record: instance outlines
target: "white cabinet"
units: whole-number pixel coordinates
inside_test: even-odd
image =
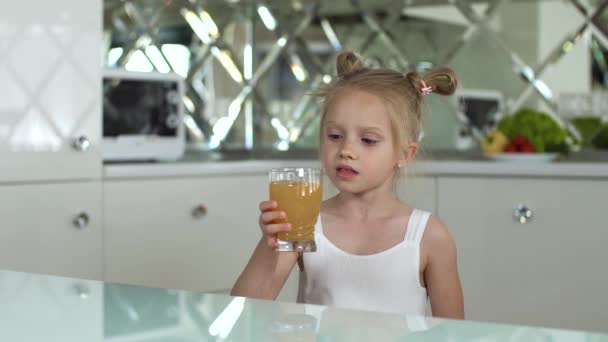
[[[0,169],[0,182],[81,179],[101,178],[101,160],[98,148],[101,141],[101,65],[102,0],[55,0],[46,2],[34,1],[1,1],[0,6],[0,97],[0,157],[2,165]]]
[[[101,70],[102,0],[58,0],[49,2],[29,1],[0,1],[0,217],[2,221],[0,232],[0,268],[98,279],[102,278],[101,184],[102,164],[99,152],[101,140]],[[80,229],[73,226],[75,218],[79,221]]]
[[[269,196],[267,175],[242,176],[169,179],[160,179],[109,181],[104,184],[105,236],[105,280],[122,283],[138,284],[155,287],[174,288],[202,291],[229,291],[246,264],[261,235],[258,225],[259,210],[258,203]]]
[[[465,296],[465,312],[468,319],[484,320],[556,327],[607,331],[608,309],[608,275],[604,264],[608,256],[606,246],[608,232],[605,221],[606,203],[604,199],[608,193],[608,181],[592,180],[481,178],[446,178],[438,180],[439,195],[438,200],[439,214],[454,234],[459,252],[459,265]],[[533,215],[531,220],[523,225],[514,219],[514,211],[519,204],[527,205]]]
[[[102,236],[101,183],[97,182],[74,183],[7,185],[0,186],[0,217],[2,221],[0,232],[0,269],[4,269],[70,276],[88,279],[102,279]]]

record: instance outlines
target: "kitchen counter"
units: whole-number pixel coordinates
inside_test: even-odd
[[[487,159],[478,152],[442,151],[421,152],[421,156],[414,163],[413,172],[418,175],[436,176],[449,175],[474,176],[552,177],[561,178],[608,178],[608,151],[585,151],[574,153],[569,157],[546,163],[528,162],[500,162]],[[228,153],[206,152],[190,152],[178,161],[164,162],[110,163],[104,164],[104,179],[142,178],[149,177],[204,176],[240,174],[262,174],[273,168],[291,166],[307,166],[316,167],[320,166],[316,151],[263,152],[232,152]]]
[[[608,335],[581,331],[573,331],[466,321],[458,321],[340,309],[315,305],[307,305],[248,299],[220,294],[200,293],[177,290],[148,288],[78,279],[8,271],[0,271],[0,340],[7,341],[233,341],[392,341],[400,340],[421,341],[608,341]]]

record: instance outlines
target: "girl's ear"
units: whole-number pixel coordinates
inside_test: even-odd
[[[401,149],[397,165],[400,168],[404,166],[412,160],[413,160],[416,155],[418,148],[418,144],[413,142],[411,142]]]

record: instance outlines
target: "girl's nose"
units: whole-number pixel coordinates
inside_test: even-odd
[[[356,154],[351,147],[350,144],[345,144],[342,148],[340,152],[340,157],[346,159],[356,160],[357,159],[357,155]]]

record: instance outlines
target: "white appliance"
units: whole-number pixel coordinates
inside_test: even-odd
[[[178,74],[151,72],[134,72],[121,69],[106,69],[103,73],[103,142],[101,148],[102,158],[107,161],[148,160],[174,160],[182,156],[185,148],[185,132],[183,122],[183,104],[184,86],[182,78]]]
[[[473,126],[482,131],[492,128],[498,121],[502,115],[504,109],[503,104],[503,96],[501,92],[495,90],[483,89],[459,89],[456,94],[459,108],[461,112],[468,119],[469,125]]]

